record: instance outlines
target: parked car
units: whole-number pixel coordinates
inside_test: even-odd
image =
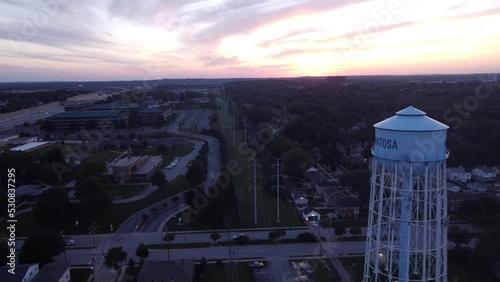
[[[255,261],[257,262],[253,262],[249,264],[249,267],[252,268],[259,268],[264,267],[264,263],[263,262]]]
[[[317,227],[318,226],[318,222],[314,221],[310,221],[309,224],[313,227]]]
[[[73,240],[65,240],[65,244],[66,246],[70,246],[75,245],[75,241]]]

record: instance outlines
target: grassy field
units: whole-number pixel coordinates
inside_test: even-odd
[[[257,186],[261,187],[257,189],[257,224],[254,224],[254,209],[253,172],[251,165],[252,161],[248,159],[248,155],[243,155],[233,148],[233,135],[232,128],[223,125],[228,125],[232,124],[232,116],[228,114],[227,119],[221,102],[218,104],[222,107],[218,111],[218,122],[213,129],[222,129],[226,140],[230,160],[236,161],[242,169],[241,173],[234,176],[235,187],[241,191],[240,211],[242,216],[240,227],[248,228],[253,227],[291,226],[298,226],[303,224],[299,214],[292,205],[283,201],[280,202],[280,223],[276,223],[277,215],[277,206],[276,199],[266,195],[262,188],[262,182],[263,171],[262,166],[258,166],[256,170],[257,178]],[[244,132],[241,130],[236,130],[236,149],[239,145],[244,143]]]
[[[133,197],[141,193],[147,186],[148,185],[134,184],[130,185],[124,184],[110,184],[112,185],[107,185],[106,184],[105,189],[111,196],[118,197],[125,199]]]

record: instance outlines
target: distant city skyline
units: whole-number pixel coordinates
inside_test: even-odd
[[[74,1],[62,0],[26,1],[7,0],[0,2],[0,82],[23,81],[69,81],[146,80],[168,78],[286,77],[293,76],[443,74],[468,73],[499,73],[500,30],[497,25],[500,14],[500,2],[495,0],[451,0],[431,1],[387,0],[383,1],[313,0],[213,0],[129,1],[107,0]]]

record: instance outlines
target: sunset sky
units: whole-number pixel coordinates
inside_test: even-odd
[[[500,69],[500,0],[398,0],[370,1],[324,0],[147,0],[143,1],[93,0],[78,1],[64,0],[2,0],[0,7],[0,82],[15,81],[117,80],[177,78],[270,77],[331,75],[470,73],[498,73]]]

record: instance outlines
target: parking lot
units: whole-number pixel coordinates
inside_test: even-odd
[[[183,109],[181,110],[174,110],[173,113],[178,114],[177,122],[179,120],[179,127],[184,130],[190,130],[194,131],[209,130],[210,128],[210,118],[213,113],[211,109]]]

